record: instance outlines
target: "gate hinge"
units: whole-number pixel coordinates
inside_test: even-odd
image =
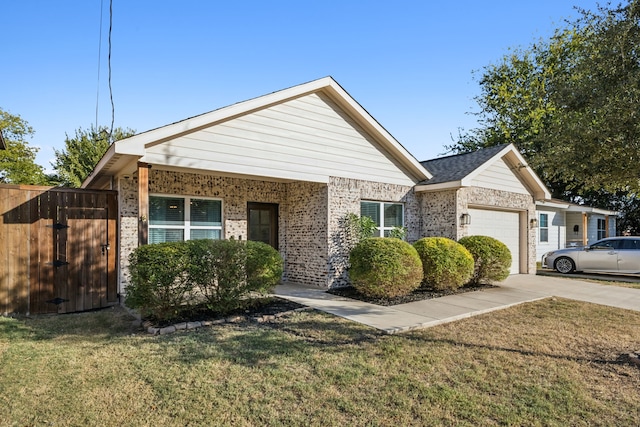
[[[59,230],[67,228],[69,228],[69,225],[60,223],[56,223],[52,225],[47,225],[47,227],[50,227],[54,229]]]
[[[59,260],[56,260],[50,263],[49,264],[53,265],[55,267],[59,267],[70,264],[68,262]]]
[[[68,299],[64,299],[59,297],[57,297],[51,300],[46,301],[47,303],[51,303],[57,305],[61,304],[62,303],[70,301]]]

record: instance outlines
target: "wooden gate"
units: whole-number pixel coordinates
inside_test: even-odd
[[[113,191],[94,191],[45,187],[0,185],[0,314],[59,313],[82,311],[114,305],[118,302],[116,269],[117,249],[117,193]]]

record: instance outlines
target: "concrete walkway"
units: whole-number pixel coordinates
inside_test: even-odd
[[[437,325],[521,304],[554,296],[626,309],[640,311],[640,290],[598,284],[581,280],[553,277],[529,275],[513,275],[495,288],[397,305],[390,307],[384,307],[330,294],[319,288],[288,284],[276,286],[275,295],[338,316],[382,330],[390,334]]]

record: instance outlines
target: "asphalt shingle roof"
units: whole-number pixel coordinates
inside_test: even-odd
[[[504,144],[492,147],[483,148],[473,152],[454,155],[438,158],[420,162],[422,166],[428,170],[433,175],[432,179],[421,182],[420,184],[434,184],[461,180],[505,148],[509,144]]]

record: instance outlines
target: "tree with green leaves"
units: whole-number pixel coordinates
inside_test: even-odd
[[[112,138],[108,129],[106,126],[97,127],[92,126],[87,130],[80,128],[75,131],[75,135],[71,138],[67,133],[65,140],[65,147],[59,151],[54,149],[55,155],[55,161],[52,165],[57,174],[57,178],[62,185],[72,187],[80,187],[82,183],[91,172],[108,149],[112,142],[129,137],[136,133],[130,129],[114,128]]]
[[[465,152],[484,147],[513,142],[555,196],[577,201],[586,201],[590,192],[604,192],[612,195],[622,193],[633,198],[640,190],[640,24],[640,0],[630,0],[624,5],[600,7],[595,12],[580,10],[579,18],[556,31],[550,39],[537,42],[526,49],[515,50],[506,55],[497,63],[484,68],[479,81],[482,93],[476,99],[480,107],[478,114],[480,127],[461,134],[457,142],[448,148],[455,152]]]
[[[0,132],[2,132],[6,146],[6,150],[0,150],[0,183],[17,184],[46,185],[50,184],[49,178],[45,174],[43,168],[34,162],[39,148],[29,146],[27,139],[33,135],[34,131],[28,123],[18,115],[15,115],[0,109]]]

